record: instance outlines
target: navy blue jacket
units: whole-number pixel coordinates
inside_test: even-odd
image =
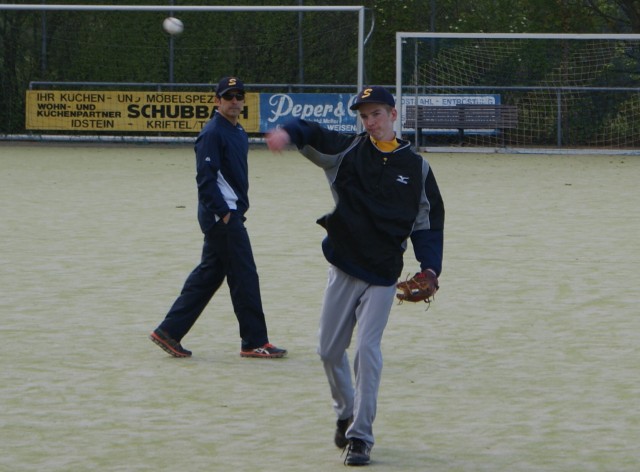
[[[198,136],[194,147],[196,156],[196,179],[198,191],[198,220],[203,233],[210,231],[217,221],[222,218],[230,211],[236,211],[243,215],[249,208],[248,191],[249,187],[248,174],[248,136],[240,124],[234,125],[216,111],[212,119],[205,125]]]
[[[303,120],[295,120],[284,126],[292,141],[308,159],[324,169],[330,184],[336,206],[332,212],[317,220],[327,231],[327,237],[323,242],[323,251],[328,261],[348,274],[376,285],[391,285],[396,283],[403,269],[403,256],[409,237],[422,270],[433,269],[438,276],[442,269],[443,248],[444,204],[432,170],[427,161],[411,150],[408,142],[399,140],[399,147],[388,153],[377,148],[365,132],[356,136],[343,134],[323,128],[316,123]]]

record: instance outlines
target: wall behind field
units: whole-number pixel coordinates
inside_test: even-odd
[[[296,85],[323,84],[355,84],[357,19],[353,13],[338,12],[328,13],[180,13],[186,31],[172,40],[161,29],[164,12],[10,11],[0,6],[0,104],[0,134],[23,133],[25,122],[25,93],[31,81],[73,81],[158,82],[214,83],[222,75],[241,75],[247,82]],[[640,6],[625,5],[625,10],[609,3],[589,2],[588,6],[553,0],[402,0],[261,1],[237,0],[232,5],[285,5],[296,6],[362,5],[366,7],[365,82],[383,84],[394,83],[394,36],[396,31],[513,32],[636,32],[640,29],[633,19],[640,18]],[[226,5],[228,1],[193,0],[186,2],[170,2],[176,5]],[[159,3],[151,0],[129,0],[127,5],[155,5]],[[63,3],[82,5],[88,2],[70,0]]]

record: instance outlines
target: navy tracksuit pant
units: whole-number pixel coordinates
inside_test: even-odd
[[[180,341],[189,331],[223,282],[226,277],[235,314],[238,320],[242,349],[252,349],[268,343],[267,328],[260,295],[259,280],[248,233],[244,224],[245,217],[233,211],[227,224],[219,220],[212,230],[205,235],[201,261],[188,277],[180,294],[159,327],[169,333],[175,340]]]

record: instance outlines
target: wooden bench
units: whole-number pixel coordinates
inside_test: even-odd
[[[464,105],[451,106],[423,106],[407,105],[404,128],[416,129],[416,144],[420,144],[422,140],[422,129],[436,130],[449,129],[458,130],[459,144],[464,143],[464,130],[500,130],[510,128],[516,128],[518,119],[517,107],[512,105],[499,105],[494,104],[488,105]],[[504,133],[502,137],[504,146]]]

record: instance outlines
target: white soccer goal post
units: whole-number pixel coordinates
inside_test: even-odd
[[[22,11],[114,11],[137,12],[301,12],[354,12],[358,14],[357,59],[357,81],[358,89],[363,88],[364,74],[364,38],[365,6],[359,6],[235,6],[231,5],[223,6],[164,5],[69,5],[40,3],[42,4],[8,4],[0,5],[0,10]]]
[[[472,130],[466,134],[464,145],[524,147],[629,149],[640,147],[640,34],[550,34],[397,32],[396,37],[396,90],[400,113],[396,131],[401,132],[408,106],[452,106],[459,104],[488,104],[509,105],[517,108],[517,125],[514,129]],[[438,130],[425,128],[423,134],[429,144],[451,141],[455,130]]]
[[[130,138],[173,139],[197,131],[203,122],[203,112],[194,113],[191,107],[192,93],[210,93],[220,76],[233,74],[242,77],[249,91],[242,122],[254,138],[271,124],[269,94],[299,94],[295,107],[306,106],[304,94],[335,95],[327,99],[340,105],[364,86],[365,7],[360,5],[342,6],[299,5],[295,6],[179,5],[137,5],[57,4],[43,2],[28,4],[0,4],[0,13],[4,20],[3,38],[15,39],[7,64],[17,63],[15,78],[4,90],[16,95],[24,90],[26,94],[13,100],[14,106],[7,114],[8,139],[42,137],[32,131],[51,130],[56,135],[69,131],[72,137],[94,139],[86,133],[95,132],[100,140],[110,132],[125,141]],[[173,91],[171,103],[178,107],[185,101],[184,110],[154,109],[148,121],[127,122],[133,113],[125,100],[148,100],[133,94],[140,92],[163,92]],[[62,101],[58,94],[48,95],[44,92],[78,90],[99,92],[100,105]],[[181,35],[169,36],[161,27],[165,16],[175,16],[183,21],[185,28]],[[351,128],[351,116],[337,113],[328,120]],[[17,123],[23,120],[26,134],[16,134]],[[341,66],[332,70],[325,67],[334,61]],[[81,115],[88,119],[71,121]],[[206,112],[211,113],[215,106],[208,106]],[[38,78],[27,83],[25,77]],[[28,120],[33,116],[47,120]]]

